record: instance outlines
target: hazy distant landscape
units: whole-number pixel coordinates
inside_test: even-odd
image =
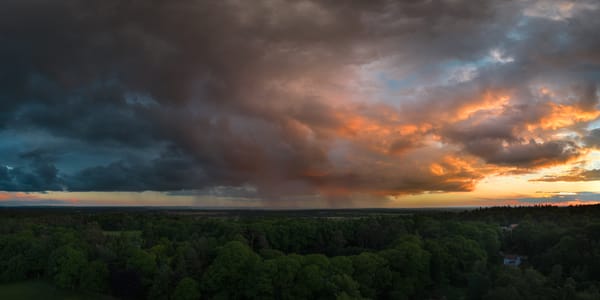
[[[600,299],[600,206],[555,207],[541,206],[516,208],[504,207],[463,210],[298,210],[293,211],[233,210],[198,210],[142,208],[0,208],[0,299],[198,299],[516,299]]]

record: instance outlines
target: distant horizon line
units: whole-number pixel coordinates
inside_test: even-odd
[[[483,208],[520,208],[543,207],[553,207],[562,208],[586,206],[595,206],[600,204],[594,203],[586,204],[564,205],[545,203],[538,203],[530,205],[510,205],[470,206],[450,206],[428,207],[365,207],[359,208],[355,207],[319,208],[310,207],[304,208],[289,207],[285,208],[273,207],[238,207],[198,206],[179,206],[157,205],[59,205],[2,205],[0,202],[0,209],[15,208],[23,209],[34,208],[47,208],[98,209],[143,209],[166,210],[170,209],[177,210],[195,210],[218,211],[323,211],[327,210],[332,211],[336,210],[340,211],[345,210],[378,210],[382,211],[407,210],[471,210]]]

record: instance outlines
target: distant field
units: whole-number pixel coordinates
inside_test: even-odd
[[[86,299],[95,300],[110,300],[115,298],[107,296],[89,294],[62,290],[57,288],[51,284],[43,281],[26,281],[24,282],[20,282],[0,285],[0,299],[23,300],[36,300],[40,299],[49,300],[61,299],[70,300],[82,300]]]

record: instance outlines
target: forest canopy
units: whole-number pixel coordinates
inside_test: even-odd
[[[5,283],[42,279],[62,289],[126,299],[511,299],[600,299],[600,206],[582,206],[563,208],[545,206],[516,208],[504,207],[463,211],[349,210],[277,212],[245,211],[227,211],[111,210],[76,208],[38,209],[0,209],[0,280]],[[521,265],[505,265],[505,257],[522,257]]]

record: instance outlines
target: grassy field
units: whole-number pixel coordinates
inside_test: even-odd
[[[62,290],[55,287],[51,284],[43,281],[27,281],[21,282],[0,285],[0,299],[23,300],[35,299],[54,300],[62,299],[69,300],[82,300],[86,299],[95,300],[110,300],[114,298],[108,296],[98,295]]]

